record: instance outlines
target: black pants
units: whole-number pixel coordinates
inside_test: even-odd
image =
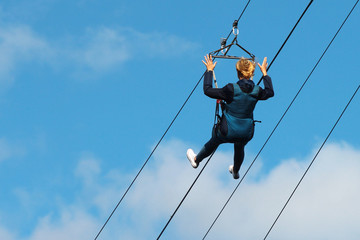
[[[201,150],[196,157],[196,162],[199,163],[205,158],[211,155],[217,148],[220,144],[227,143],[233,143],[234,145],[234,165],[233,170],[236,174],[238,172],[243,162],[244,158],[244,150],[245,146],[249,140],[241,140],[241,139],[237,141],[230,140],[223,136],[221,134],[216,128],[214,128],[211,139],[207,142]]]

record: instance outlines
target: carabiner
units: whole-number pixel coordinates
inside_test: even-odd
[[[238,24],[238,20],[234,20],[233,24],[233,28],[232,31],[235,36],[237,36],[239,33]]]
[[[225,49],[227,40],[226,38],[221,38],[221,42],[220,40],[221,45],[221,49],[222,49],[221,51],[224,55],[227,49],[226,47]]]

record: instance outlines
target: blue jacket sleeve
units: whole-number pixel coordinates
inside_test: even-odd
[[[222,88],[213,88],[212,81],[213,83],[213,71],[208,71],[205,73],[203,89],[205,95],[211,98],[224,100],[228,103],[232,102],[233,100],[234,91],[233,86],[232,84],[228,84]]]

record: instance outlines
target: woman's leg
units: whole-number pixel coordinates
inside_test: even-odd
[[[238,173],[243,162],[244,158],[244,150],[246,143],[247,142],[237,142],[235,143],[234,144],[234,164],[233,171],[236,173]]]
[[[199,163],[205,158],[211,155],[217,148],[222,142],[215,136],[213,135],[211,139],[206,143],[198,154],[197,154],[195,162],[198,163]]]

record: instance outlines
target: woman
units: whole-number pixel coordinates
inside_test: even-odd
[[[205,74],[203,90],[206,95],[211,98],[224,100],[223,109],[223,114],[219,125],[213,129],[212,136],[196,156],[192,149],[188,149],[187,156],[193,168],[197,168],[200,162],[211,154],[221,143],[234,143],[234,164],[229,166],[229,170],[235,180],[239,178],[239,170],[242,164],[244,157],[244,147],[252,139],[254,132],[254,128],[253,111],[258,100],[265,100],[274,96],[274,93],[271,79],[267,74],[267,57],[264,58],[262,65],[258,64],[263,75],[264,89],[255,84],[252,80],[256,66],[254,62],[244,58],[240,59],[236,64],[236,68],[239,81],[236,83],[230,83],[220,89],[212,87],[213,75],[213,71],[217,63],[214,63],[211,56],[207,55],[203,62],[208,70]]]

